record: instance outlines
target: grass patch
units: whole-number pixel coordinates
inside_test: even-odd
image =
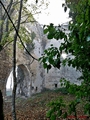
[[[58,93],[59,92],[61,92],[63,94],[68,94],[68,91],[66,87],[61,87],[63,88],[58,88],[54,90],[54,91]]]

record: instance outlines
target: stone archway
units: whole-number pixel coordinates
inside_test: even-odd
[[[8,48],[7,46],[6,48],[0,51],[0,89],[2,92],[3,96],[5,96],[5,92],[6,80],[9,74],[11,67],[11,60],[9,59]]]
[[[21,64],[17,66],[16,71],[17,82],[17,86],[16,95],[19,96],[17,95],[22,96],[29,97],[31,94],[31,86],[30,79],[30,75],[29,71],[25,65]],[[13,85],[12,70],[7,80],[6,87],[6,92],[9,94],[7,95],[11,95],[12,91]]]
[[[31,91],[30,87],[30,83],[31,85],[30,80],[30,74],[26,66],[22,64],[20,65],[18,65],[17,68],[17,92],[16,90],[17,95],[25,96],[26,97],[31,95],[30,89]]]

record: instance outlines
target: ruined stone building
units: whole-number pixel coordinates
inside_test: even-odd
[[[6,86],[7,79],[9,75],[11,67],[11,64],[9,60],[9,56],[6,49],[5,49],[1,51],[0,52],[0,89],[2,90],[3,94],[5,94]]]
[[[27,52],[23,49],[24,50],[20,49],[17,45],[17,60],[16,58],[17,63],[17,67],[16,72],[18,86],[17,84],[17,95],[21,95],[27,97],[31,96],[33,94],[40,92],[45,88],[50,89],[52,89],[60,87],[60,78],[65,78],[68,80],[69,80],[74,83],[78,83],[79,85],[79,82],[77,82],[77,79],[81,74],[74,69],[74,68],[66,66],[66,67],[61,66],[60,70],[55,68],[53,68],[47,73],[46,69],[45,71],[41,63],[36,60],[33,60],[33,58],[27,54]],[[37,60],[43,54],[44,50],[48,48],[52,44],[57,47],[59,47],[61,40],[56,41],[55,39],[49,40],[47,39],[46,35],[43,34],[43,30],[42,26],[38,23],[34,23],[32,24],[27,24],[26,26],[29,31],[35,33],[35,37],[33,41],[34,45],[34,49],[31,52],[32,56],[34,56]],[[0,51],[0,89],[2,89],[3,93],[6,94],[6,91],[9,92],[13,91],[12,90],[13,85],[12,70],[11,59],[9,59],[9,56],[6,51],[2,51],[1,53]],[[29,46],[30,47],[28,44],[27,48],[27,50]],[[10,92],[9,94],[11,94]]]

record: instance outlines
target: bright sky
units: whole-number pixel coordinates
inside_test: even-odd
[[[64,3],[64,0],[49,0],[50,3],[47,9],[46,10],[42,10],[40,14],[38,15],[34,15],[34,16],[39,23],[41,24],[45,24],[54,23],[56,25],[64,23],[68,21],[69,21],[68,16],[69,9],[65,14],[64,9],[63,7],[62,9],[62,3]],[[30,0],[29,1],[30,3]]]

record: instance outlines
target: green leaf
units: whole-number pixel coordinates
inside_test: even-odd
[[[66,111],[63,115],[63,118],[67,118],[67,112]]]
[[[47,118],[51,117],[52,112],[53,111],[49,110],[46,115],[46,117],[49,117]]]
[[[53,56],[49,57],[49,63],[52,64],[54,63],[54,61],[52,57]]]
[[[53,34],[51,33],[50,32],[47,36],[48,39],[53,39]]]
[[[43,65],[44,68],[47,68],[47,64],[45,62]]]
[[[48,29],[46,29],[48,28],[44,29],[44,34],[48,33]]]
[[[57,112],[58,117],[62,115],[62,110],[58,110],[58,114]]]
[[[50,118],[50,120],[56,120],[56,115],[52,114]]]

